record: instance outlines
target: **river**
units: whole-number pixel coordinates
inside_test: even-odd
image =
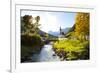
[[[53,44],[47,44],[42,47],[44,48],[42,48],[40,53],[38,54],[33,54],[32,59],[33,62],[43,62],[56,61],[60,61],[60,60],[59,56],[57,56],[52,48],[53,48],[52,45]]]

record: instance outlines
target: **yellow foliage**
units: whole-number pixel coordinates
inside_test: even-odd
[[[84,13],[78,12],[80,13],[77,13],[75,20],[75,35],[79,37],[89,35],[89,29],[90,31],[89,27],[90,25],[89,20],[90,16],[89,13]]]

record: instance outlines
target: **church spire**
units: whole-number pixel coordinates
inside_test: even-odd
[[[60,36],[62,34],[62,30],[60,25]]]

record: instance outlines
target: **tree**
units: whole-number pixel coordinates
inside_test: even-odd
[[[38,27],[40,26],[39,22],[40,20],[40,16],[36,16],[35,19],[37,21],[33,24],[36,32],[38,32]]]
[[[89,13],[84,13],[78,12],[80,13],[77,13],[75,21],[75,34],[79,39],[83,39],[83,40],[87,37],[85,36],[89,36],[89,29],[90,31],[89,27],[89,23],[90,25],[89,20],[90,16]]]
[[[21,20],[21,24],[23,21],[24,25],[23,28],[21,27],[23,29],[25,29],[27,34],[31,33],[29,32],[36,33],[37,33],[39,29],[37,28],[41,25],[39,24],[40,18],[40,16],[36,16],[35,19],[36,20],[33,24],[33,17],[30,15],[26,15],[22,17]]]
[[[31,28],[32,29],[33,28],[33,24],[32,23],[33,17],[29,15],[26,15],[22,17],[22,21],[20,21],[24,23],[23,28],[24,29],[26,34],[29,34]],[[21,27],[21,29],[22,29],[22,28]]]
[[[24,15],[26,16],[23,16],[23,22],[26,24],[24,26],[28,28],[32,28],[32,21],[33,17],[28,15]]]

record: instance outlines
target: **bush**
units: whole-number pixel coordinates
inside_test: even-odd
[[[43,41],[42,43],[40,35],[36,34],[28,34],[30,35],[23,34],[25,35],[21,35],[21,59],[22,63],[24,61],[26,61],[31,57],[33,53],[39,53],[41,49],[42,45],[43,47]]]
[[[67,58],[65,59],[70,60],[83,59],[89,59],[89,41],[86,41],[82,42],[79,40],[61,40],[57,41],[55,44],[54,42],[53,48],[56,49],[54,50],[58,52],[62,50],[66,52],[66,54]]]
[[[21,45],[30,46],[41,44],[41,38],[38,34],[34,34],[32,35],[21,35]]]

